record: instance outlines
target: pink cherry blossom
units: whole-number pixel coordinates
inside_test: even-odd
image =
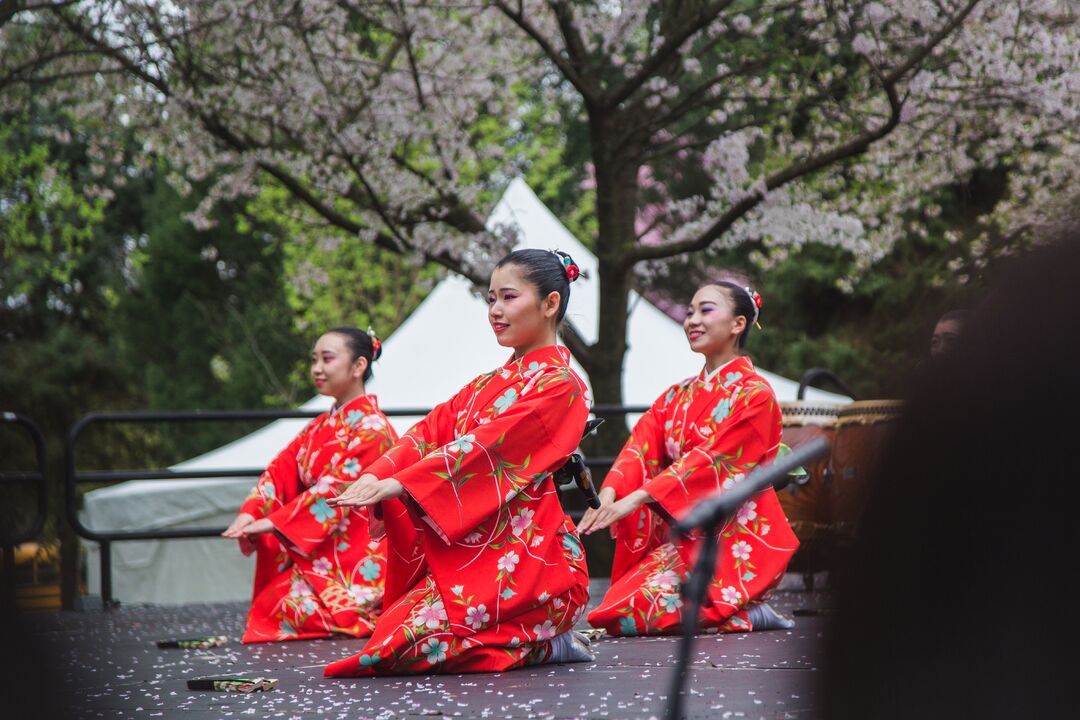
[[[731,552],[732,554],[737,560],[744,561],[748,560],[753,549],[751,545],[745,541],[738,541],[732,545]]]
[[[365,605],[371,602],[375,597],[375,592],[370,586],[353,584],[349,590],[355,602],[361,605]]]
[[[469,607],[466,612],[466,623],[475,630],[481,629],[490,619],[490,614],[488,613],[484,604],[480,604],[475,607]]]
[[[680,580],[678,574],[671,570],[667,570],[656,574],[649,578],[650,585],[662,590],[671,590],[680,586]]]
[[[668,458],[669,458],[673,461],[678,460],[681,456],[681,450],[678,442],[670,438],[665,440],[665,452]]]
[[[737,522],[744,525],[749,523],[756,519],[758,515],[756,511],[757,503],[751,500],[743,504],[739,509],[737,513]]]
[[[423,605],[413,618],[413,626],[420,627],[425,626],[429,629],[437,629],[447,620],[447,616],[443,602],[441,600],[428,605]]]
[[[555,628],[551,620],[547,620],[542,624],[538,624],[534,626],[533,631],[538,640],[550,640],[556,636]]]
[[[380,430],[386,427],[386,421],[382,416],[375,414],[368,414],[363,417],[360,424],[361,428],[371,430]]]
[[[290,588],[290,596],[294,598],[300,598],[312,594],[312,590],[309,584],[304,579],[297,579],[292,581]]]
[[[533,517],[536,513],[532,510],[527,508],[520,511],[519,513],[512,517],[510,523],[513,536],[519,536],[531,527]]]
[[[502,555],[497,562],[498,569],[507,573],[508,574],[513,573],[521,557],[514,551],[509,551]]]

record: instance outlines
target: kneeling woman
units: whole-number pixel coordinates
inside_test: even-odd
[[[600,490],[601,508],[587,511],[578,529],[584,535],[609,527],[616,541],[611,587],[599,606],[588,615],[589,623],[612,634],[626,636],[679,632],[681,621],[680,586],[692,566],[693,544],[668,539],[668,523],[707,496],[738,483],[751,469],[774,458],[781,442],[781,412],[771,387],[755,370],[749,358],[738,355],[760,310],[760,296],[748,289],[726,282],[704,286],[694,295],[684,325],[691,349],[706,356],[702,373],[669,388],[640,419]],[[720,533],[719,560],[702,609],[703,630],[733,632],[792,626],[760,600],[779,580],[798,545],[771,487],[745,504]]]
[[[521,250],[501,259],[490,279],[488,319],[500,345],[513,348],[513,355],[502,367],[477,377],[449,400],[436,407],[334,502],[338,507],[383,505],[391,554],[388,574],[397,580],[388,581],[385,609],[370,640],[358,655],[328,665],[327,677],[443,672],[497,672],[532,664],[592,659],[585,639],[571,631],[588,601],[588,577],[580,542],[560,503],[551,475],[578,446],[587,417],[586,386],[569,366],[569,351],[556,345],[556,327],[566,311],[570,280],[577,276],[577,268],[567,256],[541,250]],[[408,534],[415,529],[421,545],[419,567],[408,567]],[[408,509],[406,524],[393,509],[400,504]]]
[[[360,637],[370,635],[382,599],[385,563],[385,546],[369,538],[367,511],[332,508],[327,502],[360,476],[361,471],[390,447],[397,437],[373,396],[365,393],[365,381],[371,378],[370,363],[380,355],[379,341],[354,328],[336,328],[320,336],[311,354],[311,374],[319,393],[335,398],[334,408],[314,419],[270,464],[224,536],[237,539],[244,554],[257,553],[253,597],[243,641],[254,642],[317,638],[339,633]]]

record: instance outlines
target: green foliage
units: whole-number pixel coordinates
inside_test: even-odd
[[[197,197],[183,198],[163,180],[168,169],[160,166],[140,190],[139,236],[130,243],[131,286],[118,304],[118,323],[123,331],[123,358],[148,409],[228,409],[291,406],[307,398],[309,388],[294,379],[306,356],[306,339],[295,330],[282,281],[283,250],[279,238],[256,223],[234,221],[236,207],[223,202],[214,213],[218,223],[210,230],[198,231],[185,219],[197,203]],[[171,462],[215,447],[251,429],[240,425],[221,427],[202,425],[162,427],[160,431],[168,439]]]
[[[312,344],[320,332],[330,327],[346,325],[366,329],[371,327],[384,339],[415,309],[444,273],[434,264],[418,266],[410,260],[332,228],[312,229],[312,221],[282,187],[266,181],[257,197],[245,206],[246,217],[273,230],[275,236],[289,239],[282,246],[282,272],[289,311],[297,329]]]
[[[101,198],[91,198],[75,189],[77,181],[66,162],[51,158],[49,144],[37,136],[26,117],[11,117],[0,123],[0,269],[0,290],[17,302],[25,302],[44,293],[57,292],[68,294],[71,289],[69,283],[97,223],[101,222],[105,201]],[[52,302],[64,304],[62,297],[52,295]]]
[[[58,113],[39,117],[9,116],[0,118],[0,239],[3,261],[0,266],[0,407],[32,417],[46,435],[53,511],[46,535],[56,537],[62,512],[59,469],[63,467],[62,447],[68,427],[90,409],[130,408],[133,398],[129,377],[117,361],[117,330],[112,313],[118,288],[124,288],[122,240],[99,235],[105,216],[105,200],[88,195],[88,162],[79,162],[79,151],[60,147],[45,131],[49,127],[67,128],[67,122]],[[107,447],[91,443],[78,456],[84,467],[131,461],[136,433],[128,430]],[[0,433],[0,457],[19,464],[16,469],[28,469],[24,434],[7,426]],[[17,516],[26,516],[28,494],[20,492],[2,506]]]

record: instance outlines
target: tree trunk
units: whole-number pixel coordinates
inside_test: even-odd
[[[631,286],[632,265],[625,262],[625,250],[637,242],[634,224],[638,194],[637,179],[639,163],[624,148],[612,149],[612,139],[620,135],[601,120],[591,123],[595,165],[598,232],[596,244],[600,283],[598,337],[583,365],[590,377],[595,404],[623,404],[622,379],[624,360],[627,349],[628,294]],[[592,455],[615,456],[629,435],[624,417],[608,416],[588,449]]]

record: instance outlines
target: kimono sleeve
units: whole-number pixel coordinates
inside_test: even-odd
[[[694,448],[642,486],[662,512],[673,518],[678,517],[694,504],[712,494],[725,489],[759,464],[774,455],[779,445],[781,422],[780,410],[770,387],[762,382],[744,385],[729,406],[730,414],[715,424],[712,440]]]
[[[648,411],[640,417],[632,430],[629,438],[617,457],[604,480],[603,487],[609,487],[615,490],[617,500],[642,487],[643,483],[657,473],[663,459],[664,433],[666,398],[671,397],[671,388],[655,401]]]
[[[574,451],[580,440],[588,412],[581,389],[570,374],[560,375],[556,368],[550,376],[513,401],[488,422],[478,425],[468,433],[430,452],[418,462],[394,475],[425,514],[425,519],[447,545],[458,542],[515,497],[522,490],[542,480]]]
[[[454,439],[454,426],[457,413],[455,408],[460,397],[469,386],[465,387],[458,395],[436,406],[422,419],[411,428],[381,456],[365,468],[365,472],[373,474],[381,480],[394,477],[399,469],[407,467],[415,463],[438,446]]]
[[[315,483],[268,515],[277,533],[303,554],[309,556],[333,533],[350,513],[350,508],[332,508],[325,500],[329,497],[336,497],[358,478],[365,465],[379,457],[393,442],[393,429],[388,425],[378,430],[360,431],[340,453],[335,453],[331,461],[322,471]]]
[[[317,418],[310,423],[274,458],[260,477],[257,483],[241,506],[239,512],[248,514],[258,518],[266,517],[296,495],[300,487],[299,470],[297,457],[300,450],[313,428],[322,418]]]

